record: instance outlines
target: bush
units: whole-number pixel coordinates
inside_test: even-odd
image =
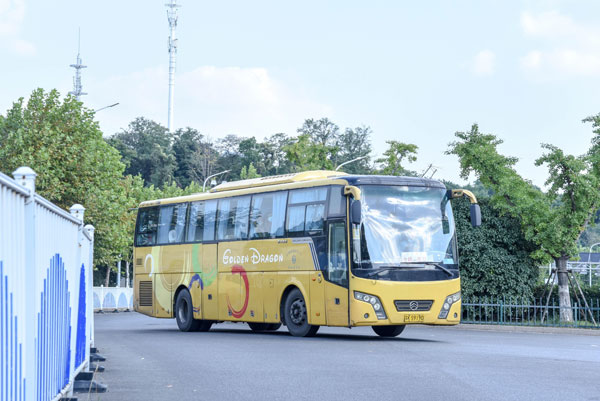
[[[475,228],[471,227],[470,222],[469,202],[464,198],[453,202],[457,230],[459,254],[461,267],[462,287],[463,297],[467,298],[477,296],[533,298],[538,272],[537,263],[529,256],[536,248],[533,244],[525,240],[521,230],[521,225],[518,219],[507,216],[500,216],[499,212],[492,207],[487,199],[479,199],[482,216],[482,226]]]

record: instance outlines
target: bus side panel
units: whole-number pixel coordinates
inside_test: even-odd
[[[219,300],[217,266],[217,244],[203,244],[201,247],[201,258],[202,262],[201,269],[201,277],[203,281],[202,302],[202,318],[208,320],[218,320],[219,316],[218,308]]]
[[[318,271],[310,272],[310,279],[309,283],[310,287],[310,306],[311,312],[309,316],[309,323],[315,325],[326,325],[325,298],[325,281],[322,272]]]
[[[191,257],[191,245],[170,245],[168,246],[162,246],[158,261],[158,273],[154,278],[154,291],[156,301],[154,311],[155,317],[173,317],[174,294],[178,287],[182,285],[188,287],[189,281],[185,282],[186,274],[190,264],[184,262]]]
[[[325,284],[326,303],[327,325],[330,326],[349,326],[348,289],[327,281]]]
[[[247,301],[247,307],[246,312],[243,318],[244,321],[257,322],[264,322],[263,305],[263,289],[262,282],[263,272],[247,272],[248,286],[246,287],[242,276],[241,289],[241,301],[243,305]]]
[[[218,295],[219,302],[218,309],[218,320],[239,320],[244,315],[245,311],[241,301],[241,274],[232,274],[232,272],[218,272]]]
[[[157,263],[160,253],[160,247],[139,247],[134,249],[134,310],[149,316],[154,316],[154,306],[156,302],[154,295],[154,288],[153,277],[157,270]]]
[[[262,274],[263,307],[264,315],[264,321],[270,323],[279,323],[281,319],[278,301],[281,293],[281,289],[275,286],[277,279],[277,273],[273,272],[266,272]]]

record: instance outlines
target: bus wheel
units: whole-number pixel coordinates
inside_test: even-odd
[[[319,326],[309,324],[307,317],[306,304],[303,296],[299,289],[295,288],[287,296],[284,307],[284,320],[289,332],[294,336],[303,337],[307,337],[314,336],[318,330]]]
[[[405,325],[391,325],[389,326],[372,326],[373,331],[377,334],[382,337],[395,337],[402,333],[405,327]]]
[[[198,320],[193,319],[193,312],[192,299],[190,294],[187,289],[183,289],[178,295],[176,300],[175,309],[176,320],[180,330],[185,332],[194,331],[198,331],[203,322]]]

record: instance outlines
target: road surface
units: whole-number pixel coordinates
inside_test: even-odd
[[[370,328],[322,328],[315,338],[292,338],[283,327],[277,332],[265,334],[252,333],[247,325],[227,323],[215,325],[209,333],[184,333],[178,331],[175,321],[151,318],[135,313],[96,314],[96,345],[108,361],[102,363],[107,371],[97,374],[98,381],[108,385],[108,393],[90,396],[92,400],[388,400],[545,400],[600,400],[600,337],[565,333],[507,332],[475,330],[471,328],[415,326],[408,327],[398,338],[386,339],[376,337]],[[79,394],[81,400],[88,398],[83,394]]]

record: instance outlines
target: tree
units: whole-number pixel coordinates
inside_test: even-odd
[[[596,135],[589,153],[578,157],[566,154],[555,146],[547,144],[541,146],[547,152],[535,161],[537,166],[547,165],[549,176],[545,183],[550,189],[545,193],[520,176],[514,168],[517,159],[499,154],[496,147],[503,142],[493,135],[480,133],[477,124],[472,125],[470,132],[456,132],[457,141],[451,143],[447,152],[458,156],[461,168],[461,176],[466,179],[473,172],[484,186],[493,190],[492,203],[501,213],[520,218],[521,226],[527,240],[533,242],[537,248],[531,255],[541,263],[553,258],[557,267],[560,313],[561,321],[569,322],[573,319],[569,292],[567,272],[567,261],[577,253],[577,241],[600,206],[600,183],[597,163],[600,159],[600,131],[600,114],[588,120],[593,122]]]
[[[376,160],[376,162],[382,164],[382,173],[389,175],[414,175],[414,173],[407,170],[402,165],[405,160],[411,163],[417,160],[417,156],[416,156],[418,148],[416,145],[391,140],[386,142],[390,147],[383,153],[384,157]]]
[[[338,166],[345,162],[361,157],[365,158],[348,164],[343,167],[343,170],[351,174],[368,174],[372,172],[372,168],[369,163],[371,151],[370,135],[372,131],[368,126],[363,126],[352,129],[347,127],[337,140],[336,147],[338,151],[337,158],[337,164]]]
[[[174,134],[172,149],[175,159],[175,168],[173,175],[176,182],[182,187],[188,186],[193,181],[197,182],[203,179],[202,166],[198,161],[198,155],[202,153],[203,142],[204,136],[196,130],[190,127],[183,129],[178,129]]]
[[[104,141],[93,111],[83,107],[81,102],[70,96],[61,100],[59,92],[53,89],[47,93],[40,89],[35,89],[26,104],[22,98],[15,102],[4,118],[0,115],[0,168],[9,175],[19,166],[29,166],[37,172],[36,191],[50,201],[65,209],[78,202],[86,207],[85,222],[95,225],[94,263],[98,265],[114,263],[124,246],[124,238],[121,228],[121,221],[125,207],[125,196],[120,183],[125,166],[120,161],[119,153]]]
[[[171,182],[177,166],[177,161],[171,145],[171,138],[167,128],[155,122],[140,116],[130,123],[127,129],[114,135],[107,142],[121,152],[123,162],[127,165],[125,174],[135,175],[140,174],[144,180],[145,185],[152,185],[159,187]]]
[[[261,177],[262,176],[258,174],[256,169],[252,163],[250,163],[247,169],[245,165],[242,169],[240,175],[240,179],[245,180],[245,179],[249,179]]]
[[[302,127],[298,128],[297,131],[300,135],[308,135],[312,142],[325,146],[335,146],[340,135],[338,126],[327,118],[322,118],[318,120],[310,119],[305,120]]]
[[[461,290],[465,298],[489,296],[525,299],[531,299],[539,271],[537,262],[529,256],[536,250],[536,244],[526,240],[521,230],[521,222],[519,218],[500,214],[491,204],[489,198],[478,198],[482,216],[482,225],[475,230],[471,227],[469,202],[465,199],[458,199],[452,202],[456,225],[461,268]]]
[[[332,147],[318,143],[312,142],[310,136],[307,134],[302,134],[292,143],[286,146],[284,149],[289,160],[294,166],[294,171],[319,170],[329,170],[333,169],[333,163],[329,157],[334,150]]]

